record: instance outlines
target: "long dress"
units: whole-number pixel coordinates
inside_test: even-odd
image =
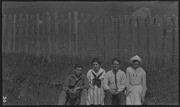
[[[147,90],[146,85],[146,74],[144,70],[140,67],[136,69],[136,70],[131,67],[128,67],[126,71],[127,81],[127,89],[131,91],[127,97],[126,99],[127,103],[125,104],[130,105],[142,105],[141,100],[142,96],[145,96],[146,90]]]
[[[95,89],[89,88],[88,90],[88,94],[87,98],[88,96],[87,100],[88,98],[87,103],[87,105],[93,105],[91,104],[96,105],[104,105],[104,91],[102,87],[102,82],[104,78],[104,76],[106,73],[104,69],[100,68],[98,72],[97,73],[92,70],[94,69],[90,69],[87,74],[88,81],[91,86],[93,84],[94,74],[97,76],[101,76],[99,78],[101,81],[101,86],[99,87],[95,85],[94,84]]]

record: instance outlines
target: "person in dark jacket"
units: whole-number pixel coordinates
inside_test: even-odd
[[[69,76],[65,81],[63,85],[63,89],[59,97],[58,105],[86,105],[87,97],[87,90],[89,87],[87,78],[83,73],[82,75],[83,66],[82,66],[78,64],[76,64],[74,68],[74,73]]]

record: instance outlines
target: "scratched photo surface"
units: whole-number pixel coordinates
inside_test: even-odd
[[[63,88],[63,83],[67,77],[74,72],[74,64],[79,63],[83,65],[82,73],[86,75],[88,70],[92,68],[91,62],[92,58],[96,57],[100,58],[102,62],[101,66],[107,73],[111,68],[111,62],[113,58],[118,58],[122,64],[119,68],[126,73],[126,68],[130,66],[129,59],[138,54],[143,60],[142,66],[146,73],[147,91],[145,97],[145,105],[178,105],[179,97],[179,88],[178,84],[179,76],[179,70],[178,66],[179,62],[179,42],[178,35],[179,31],[178,26],[178,1],[148,1],[140,2],[136,1],[130,2],[65,2],[53,2],[49,1],[43,2],[38,1],[26,2],[8,2],[3,1],[2,5],[2,85],[3,93],[2,97],[3,101],[3,105],[58,105],[59,96]]]

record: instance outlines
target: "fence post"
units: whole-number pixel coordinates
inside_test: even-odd
[[[149,32],[150,28],[150,20],[149,16],[146,18],[147,22],[146,26],[147,32],[147,51],[148,63],[150,62],[150,51],[149,42],[150,30]]]
[[[72,42],[72,36],[71,29],[72,25],[71,27],[72,24],[71,13],[70,11],[68,14],[69,28],[69,56],[71,56],[72,52],[71,54],[72,50],[71,52],[72,48],[71,49]]]
[[[50,57],[52,51],[51,46],[51,41],[50,28],[50,17],[49,12],[46,12],[47,22],[47,24],[48,28],[47,26],[48,32],[48,39],[49,49],[49,53],[48,53]]]
[[[4,52],[4,46],[5,38],[4,40],[5,34],[5,28],[6,22],[5,24],[6,20],[6,15],[4,13],[3,18],[3,22],[2,35],[2,52]]]
[[[175,20],[175,16],[173,14],[172,21],[172,62],[174,65],[175,54],[174,56],[175,50],[175,23],[176,25]]]
[[[157,35],[155,35],[155,51],[156,49],[155,56],[155,60],[156,66],[158,63],[158,47],[157,42],[158,44]],[[156,15],[155,20],[155,34],[157,34],[157,29],[158,31],[157,27],[158,29],[158,15]]]
[[[103,58],[106,63],[106,38],[104,34],[104,29],[105,23],[104,25],[105,21],[105,17],[102,17],[102,29],[103,43]]]
[[[131,50],[131,54],[130,54],[132,57],[133,53],[133,18],[134,17],[130,16],[129,27],[130,32],[129,30],[130,34],[130,45],[131,47],[130,46]]]
[[[40,54],[40,44],[39,39],[40,41],[39,28],[39,14],[36,14],[36,19],[35,23],[36,21],[37,31],[37,37],[35,38],[37,38],[36,42],[37,42],[36,55],[39,56]]]
[[[28,48],[29,38],[28,40],[29,36],[29,16],[30,15],[26,14],[26,38],[25,42],[26,40],[25,45],[25,52],[28,53]]]
[[[78,34],[78,12],[76,11],[74,11],[74,29],[75,41],[75,45],[76,55],[77,58],[78,54],[78,46],[77,44],[78,40],[78,36],[77,38]]]
[[[14,14],[13,17],[13,51],[15,54],[16,51],[16,47],[15,49],[16,45],[15,41],[16,37],[16,14]]]
[[[166,22],[166,17],[164,15],[163,20],[163,26],[162,31],[163,35],[162,40],[162,58],[161,56],[162,60],[162,64],[164,65],[165,61],[165,40],[167,35]]]
[[[54,44],[55,49],[54,52],[55,50],[55,55],[58,55],[58,43],[57,39],[58,33],[58,26],[59,22],[58,21],[58,15],[57,17],[58,13],[56,11],[54,14],[54,20],[55,34],[54,33],[55,37],[54,35],[55,39],[54,37],[55,44],[54,42],[55,46]]]
[[[11,48],[12,50],[11,46],[12,42],[11,44],[12,34],[12,17],[11,13],[8,17],[9,21],[9,30],[10,28],[9,32],[8,43],[8,52],[12,53],[10,52],[12,52]]]

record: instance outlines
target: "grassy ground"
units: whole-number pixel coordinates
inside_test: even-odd
[[[66,57],[68,56],[61,57],[57,56],[48,58],[46,57],[29,55],[21,53],[22,54],[3,54],[2,58],[3,84],[3,96],[7,96],[7,102],[3,105],[44,105],[48,104],[52,105],[56,105],[58,100],[58,96],[61,91],[61,83],[64,81],[68,74],[72,73],[73,64],[72,57]],[[147,103],[148,105],[161,104],[178,104],[178,98],[179,100],[178,91],[178,71],[177,66],[167,65],[161,68],[144,65],[143,66],[147,73],[147,84],[148,90],[146,95]],[[80,62],[84,64],[85,68],[85,74],[90,67],[89,60],[88,58],[83,61],[79,60]],[[124,70],[129,65],[123,61],[123,67],[120,69]],[[109,66],[105,64],[103,68],[108,71]]]

